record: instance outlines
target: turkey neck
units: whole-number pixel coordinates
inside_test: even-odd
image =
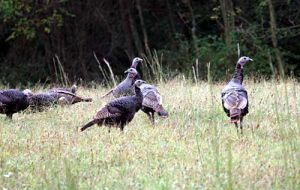
[[[131,81],[133,81],[135,77],[135,75],[130,73],[129,73],[126,78],[126,80]]]
[[[138,62],[133,62],[131,66],[131,68],[137,69],[136,68],[138,64]]]
[[[135,95],[138,99],[138,100],[142,102],[143,100],[143,95],[140,88],[136,86],[135,87]]]
[[[238,62],[235,69],[234,77],[233,75],[232,81],[236,83],[242,84],[243,82],[243,68]]]

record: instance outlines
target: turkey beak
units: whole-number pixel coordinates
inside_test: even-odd
[[[129,73],[129,70],[127,70],[123,73]]]
[[[249,58],[249,61],[253,61],[253,59]]]

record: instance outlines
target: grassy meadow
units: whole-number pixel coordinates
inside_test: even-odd
[[[109,134],[108,128],[95,126],[82,133],[78,132],[78,127],[87,122],[108,100],[99,98],[108,90],[100,86],[96,89],[79,87],[78,94],[94,98],[92,103],[81,103],[71,106],[52,108],[48,111],[34,114],[24,113],[15,114],[12,122],[5,119],[4,115],[0,115],[0,189],[137,189],[272,189],[300,189],[300,84],[289,79],[286,83],[261,80],[259,83],[249,79],[245,79],[244,84],[248,91],[250,105],[249,109],[250,113],[244,119],[244,136],[238,135],[234,126],[223,112],[220,101],[220,93],[225,83],[217,83],[210,85],[205,82],[192,83],[180,78],[157,85],[162,95],[164,106],[169,112],[169,118],[163,119],[156,118],[156,126],[152,127],[146,115],[141,111],[137,113],[133,121],[125,127],[124,132],[113,128]]]

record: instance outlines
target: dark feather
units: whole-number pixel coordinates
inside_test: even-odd
[[[128,96],[119,98],[114,100],[110,102],[97,112],[97,113],[92,120],[82,127],[81,126],[81,131],[83,131],[88,128],[95,124],[101,125],[114,126],[119,127],[122,131],[124,127],[127,123],[129,123],[133,119],[135,114],[142,106],[143,97],[140,89],[136,85],[135,89],[135,93],[137,93],[133,96]]]
[[[13,114],[21,111],[26,109],[29,105],[29,103],[27,99],[27,95],[26,95],[21,91],[13,89],[8,89],[10,90],[4,90],[0,91],[0,113],[5,114],[11,119]]]
[[[56,105],[58,100],[53,96],[52,97],[52,93],[38,93],[40,94],[35,94],[31,96],[28,98],[31,110],[34,111],[44,111],[50,107],[54,105]]]

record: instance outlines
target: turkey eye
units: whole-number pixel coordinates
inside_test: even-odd
[[[246,58],[243,59],[246,60]]]

